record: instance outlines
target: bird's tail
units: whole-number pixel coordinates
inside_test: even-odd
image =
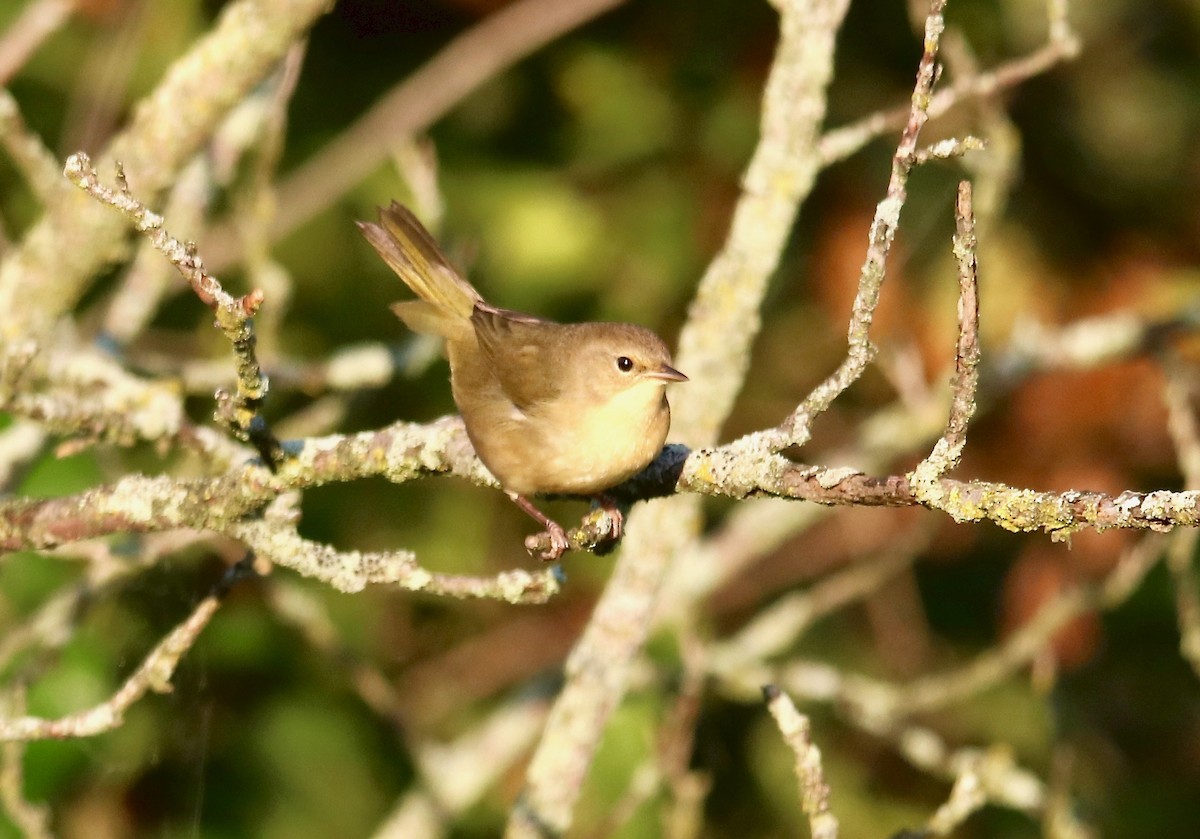
[[[362,233],[383,259],[420,299],[392,305],[393,312],[413,331],[440,335],[450,339],[463,337],[471,332],[470,318],[476,305],[484,302],[476,289],[453,268],[432,237],[412,212],[394,200],[389,207],[379,209],[380,224],[357,222]]]

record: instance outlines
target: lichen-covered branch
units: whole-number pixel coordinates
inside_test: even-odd
[[[771,448],[778,451],[791,446],[803,446],[809,439],[813,422],[852,384],[860,378],[875,356],[875,349],[870,340],[870,330],[886,273],[886,264],[907,196],[907,178],[917,162],[918,141],[923,127],[929,118],[928,109],[937,77],[936,62],[941,35],[945,27],[944,16],[945,0],[933,0],[925,25],[924,49],[919,64],[908,117],[892,159],[891,173],[885,197],[877,206],[870,230],[865,260],[861,270],[848,329],[848,351],[845,359],[833,373],[815,388],[777,429],[749,436],[743,443],[747,448]]]
[[[835,40],[849,0],[779,0],[780,39],[764,93],[760,141],[745,174],[743,193],[735,210],[728,239],[702,279],[679,340],[678,363],[689,372],[696,387],[682,391],[673,408],[673,435],[694,446],[713,443],[743,383],[751,345],[758,330],[763,294],[791,230],[799,204],[810,189],[818,169],[814,147],[825,113],[826,91],[832,72]],[[507,835],[513,839],[567,830],[588,769],[608,720],[623,696],[631,664],[649,633],[659,592],[671,566],[700,528],[699,506],[694,499],[682,499],[640,512],[629,520],[622,555],[590,622],[566,664],[567,683],[557,700],[526,777],[526,787],[508,822]]]
[[[418,565],[415,555],[407,551],[379,552],[339,551],[328,545],[302,538],[292,527],[266,520],[243,522],[233,525],[228,532],[266,559],[327,583],[340,591],[356,592],[371,584],[393,584],[408,590],[458,598],[490,598],[512,603],[544,603],[559,592],[561,585],[559,574],[554,568],[531,572],[519,569],[503,572],[493,577],[478,577],[430,572]]]
[[[263,292],[257,289],[239,298],[229,295],[214,276],[207,272],[194,247],[181,242],[166,231],[163,217],[151,211],[129,191],[121,163],[117,164],[118,190],[113,190],[100,183],[97,173],[86,154],[78,153],[68,157],[63,175],[99,201],[120,211],[177,269],[188,282],[199,299],[214,312],[216,323],[232,346],[235,358],[237,390],[234,396],[217,391],[217,417],[227,423],[239,438],[253,442],[263,455],[265,462],[274,467],[282,457],[282,450],[258,411],[268,391],[269,382],[258,361],[255,350],[256,342],[253,319],[263,302]]]
[[[959,464],[966,442],[967,427],[976,410],[976,395],[980,357],[979,338],[979,316],[976,242],[971,183],[964,180],[959,186],[956,213],[957,232],[954,238],[954,253],[959,266],[958,339],[955,358],[955,373],[952,385],[952,399],[946,429],[932,451],[910,474],[912,485],[922,503],[938,509],[944,501],[938,479]]]
[[[158,87],[138,105],[128,126],[112,140],[97,166],[105,170],[121,160],[128,178],[149,201],[168,188],[226,114],[279,62],[293,44],[329,6],[329,0],[238,0],[225,7],[214,29],[172,67]],[[40,343],[60,316],[71,310],[102,268],[125,253],[125,220],[79,193],[65,193],[55,202],[0,265],[0,345],[7,346],[22,336]]]
[[[1006,62],[993,70],[957,80],[936,93],[929,101],[928,115],[933,120],[965,101],[995,96],[1076,57],[1081,49],[1079,40],[1069,25],[1066,0],[1051,0],[1047,3],[1048,19],[1048,42],[1027,56]],[[874,113],[853,123],[827,132],[821,139],[820,152],[824,165],[830,165],[853,155],[873,140],[904,126],[910,115],[910,107],[906,105],[890,110]]]
[[[829,787],[824,778],[820,750],[813,742],[808,718],[799,712],[787,694],[774,685],[763,687],[763,693],[770,711],[784,739],[795,755],[795,771],[799,785],[799,794],[801,807],[808,819],[811,839],[836,839],[839,832],[839,822],[829,809]]]
[[[56,739],[91,736],[115,728],[123,722],[125,712],[148,692],[168,693],[172,689],[170,681],[181,658],[192,646],[221,604],[221,594],[213,594],[203,600],[186,620],[177,626],[159,642],[138,668],[108,700],[91,708],[57,719],[28,716],[0,719],[0,741],[25,741],[41,739]]]

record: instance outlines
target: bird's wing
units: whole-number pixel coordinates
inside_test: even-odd
[[[562,343],[548,340],[557,336],[552,333],[568,328],[560,324],[479,302],[471,317],[478,344],[502,389],[515,406],[523,411],[557,396],[562,391],[562,384],[555,372],[561,365],[561,359],[554,358],[553,345]]]

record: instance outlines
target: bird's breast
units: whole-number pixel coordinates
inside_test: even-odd
[[[501,409],[494,404],[481,411],[478,406],[460,405],[469,434],[481,459],[506,489],[522,494],[594,494],[615,486],[643,469],[660,451],[669,429],[670,415],[661,385],[648,382],[635,385],[600,404],[585,406],[572,399],[561,399],[520,411],[510,404]]]

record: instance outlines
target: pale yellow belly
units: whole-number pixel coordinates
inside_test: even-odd
[[[582,411],[569,406],[526,416],[510,407],[505,412],[464,410],[468,432],[479,456],[505,489],[521,494],[557,493],[591,495],[616,485],[643,469],[661,450],[671,419],[660,387],[649,385],[632,388],[627,398],[619,397],[604,405]]]

